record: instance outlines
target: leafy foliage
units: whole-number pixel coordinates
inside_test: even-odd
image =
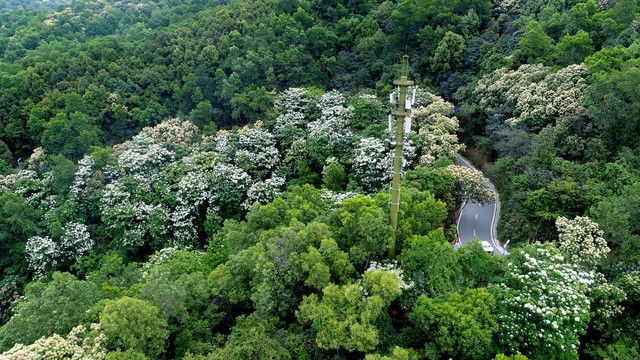
[[[638,355],[638,233],[640,225],[637,82],[640,53],[639,8],[635,1],[403,1],[296,2],[291,0],[222,2],[206,0],[32,2],[0,0],[0,315],[2,347],[37,358],[50,349],[58,355],[118,359],[181,358],[326,358],[411,359],[420,357],[493,358],[632,358]],[[391,162],[386,100],[398,71],[398,58],[409,54],[409,75],[417,83],[413,133],[406,137],[398,233],[399,264],[382,262],[392,234],[386,213]],[[494,201],[484,175],[499,187],[502,211],[497,235],[511,240],[512,254],[505,259],[490,256],[476,243],[452,250],[456,213],[463,200]],[[466,150],[485,175],[453,165],[455,152]],[[553,248],[524,246],[535,241],[557,243],[565,259]],[[580,283],[585,269],[595,271],[593,284]]]

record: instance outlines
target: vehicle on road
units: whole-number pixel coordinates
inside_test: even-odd
[[[484,250],[493,255],[494,254],[494,250],[490,243],[486,241],[481,241],[481,243],[483,247]]]

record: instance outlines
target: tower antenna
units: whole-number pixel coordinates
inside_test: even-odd
[[[393,259],[395,258],[397,234],[398,217],[400,197],[400,185],[403,161],[402,152],[404,141],[404,135],[409,133],[411,124],[411,120],[409,116],[412,104],[415,99],[415,94],[412,99],[407,97],[407,88],[415,83],[408,79],[409,65],[409,56],[404,54],[403,59],[400,79],[393,82],[398,88],[398,93],[397,109],[392,112],[392,116],[395,120],[396,128],[396,140],[391,143],[395,146],[393,159],[392,180],[390,195],[390,223],[393,229],[393,241],[391,246],[388,251],[388,258]]]

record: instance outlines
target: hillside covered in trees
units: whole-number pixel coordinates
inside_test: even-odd
[[[629,359],[640,356],[640,173],[640,5],[637,0],[544,1],[332,0],[201,0],[30,2],[0,0],[0,352],[0,359],[527,359]],[[412,131],[405,144],[396,259],[386,258],[393,237],[388,214],[392,150],[387,117],[393,106],[388,102],[403,54],[410,56],[410,78],[416,82]],[[490,201],[485,175],[498,187],[502,208],[497,237],[510,245],[507,257],[490,256],[477,241],[454,251],[457,211],[466,200]],[[465,152],[485,174],[455,165],[455,152]]]

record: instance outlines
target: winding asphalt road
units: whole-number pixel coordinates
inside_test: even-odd
[[[457,222],[457,226],[461,244],[465,244],[477,238],[481,241],[487,241],[493,248],[496,255],[504,255],[505,251],[500,244],[496,236],[496,228],[500,210],[499,198],[497,193],[493,184],[489,183],[488,187],[493,190],[496,195],[497,202],[483,206],[473,200],[468,201],[460,213]],[[457,161],[462,165],[470,168],[475,169],[468,161],[458,154],[456,154]]]

